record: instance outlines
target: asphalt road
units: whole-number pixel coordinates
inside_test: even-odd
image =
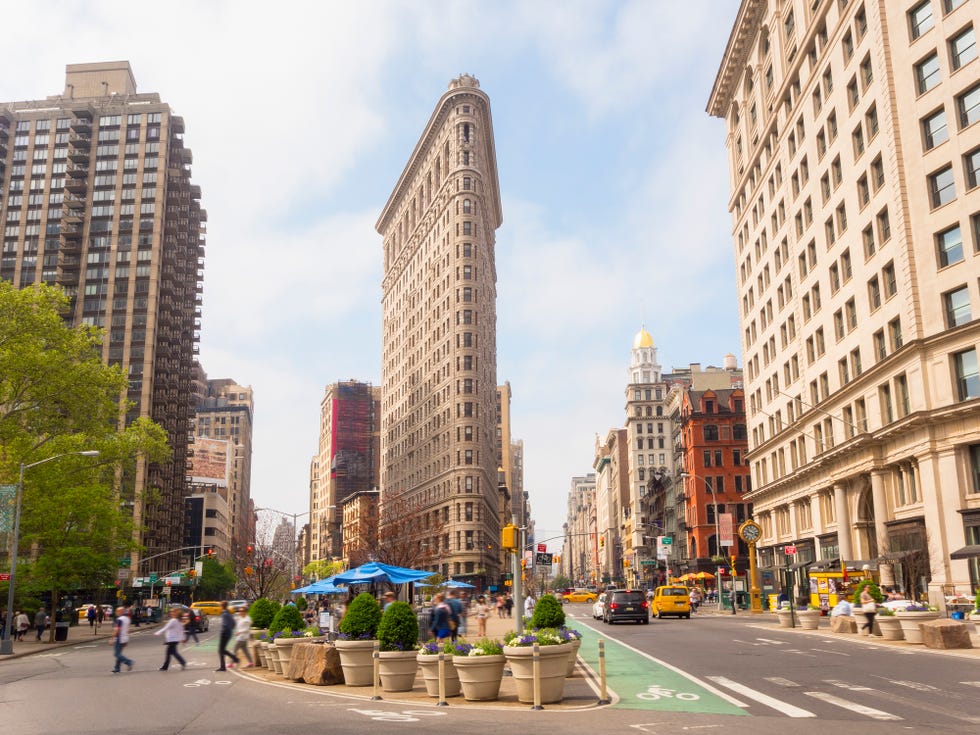
[[[590,619],[590,605],[566,605],[573,624],[585,631],[584,656],[598,667],[596,640],[602,635],[606,643],[607,667],[614,703],[610,707],[568,711],[433,706],[337,697],[326,687],[310,691],[252,680],[233,671],[217,674],[216,633],[202,634],[200,645],[186,648],[189,670],[156,671],[163,659],[161,639],[141,631],[126,651],[136,663],[133,673],[111,674],[112,651],[108,641],[86,642],[0,663],[0,731],[5,735],[199,733],[249,735],[324,731],[348,733],[467,731],[475,727],[489,731],[585,733],[658,733],[692,731],[821,733],[858,730],[864,734],[911,729],[939,733],[977,733],[980,729],[980,660],[870,645],[848,637],[781,632],[767,616],[697,616],[691,620],[654,620],[648,625],[606,625]]]

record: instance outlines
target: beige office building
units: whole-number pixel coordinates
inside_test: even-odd
[[[473,76],[463,75],[453,80],[432,114],[377,223],[384,250],[381,437],[382,462],[381,514],[394,503],[419,517],[419,539],[439,552],[438,571],[449,577],[476,577],[482,568],[491,579],[498,577],[500,535],[496,439],[496,310],[495,232],[502,220],[489,99]]]
[[[944,591],[969,592],[980,580],[975,553],[980,552],[980,380],[978,376],[980,240],[980,71],[975,36],[980,17],[979,0],[816,0],[745,0],[741,6],[708,103],[708,113],[725,120],[732,195],[730,199],[748,402],[753,492],[747,495],[764,530],[759,546],[763,566],[783,566],[783,545],[795,544],[799,563],[833,566],[841,559],[881,566],[882,581],[939,601]]]
[[[22,288],[41,282],[61,287],[71,300],[68,322],[104,328],[103,361],[120,366],[130,380],[125,398],[131,407],[121,422],[147,416],[165,428],[172,453],[168,461],[150,465],[142,461],[122,477],[121,500],[132,511],[140,550],[131,554],[133,575],[178,568],[185,511],[188,436],[191,428],[193,364],[198,348],[206,214],[200,205],[201,189],[191,183],[191,151],[183,145],[184,122],[157,93],[139,93],[128,61],[67,65],[64,91],[45,99],[0,103],[0,219],[3,229],[0,277]],[[140,558],[155,558],[141,567]]]

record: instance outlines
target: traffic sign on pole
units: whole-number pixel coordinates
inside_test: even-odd
[[[797,549],[795,545],[788,545],[784,547],[784,554],[789,555],[794,555],[797,553]]]

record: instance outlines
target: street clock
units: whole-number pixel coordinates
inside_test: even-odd
[[[761,526],[752,520],[746,520],[738,529],[738,533],[742,540],[748,544],[753,544],[758,541],[761,536]]]

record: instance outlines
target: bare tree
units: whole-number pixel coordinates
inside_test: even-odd
[[[420,569],[430,568],[439,556],[440,549],[448,550],[448,538],[445,534],[449,519],[444,513],[433,509],[423,509],[419,504],[402,497],[385,497],[378,514],[362,524],[358,544],[348,551],[349,564],[353,567],[372,560],[391,565]]]

